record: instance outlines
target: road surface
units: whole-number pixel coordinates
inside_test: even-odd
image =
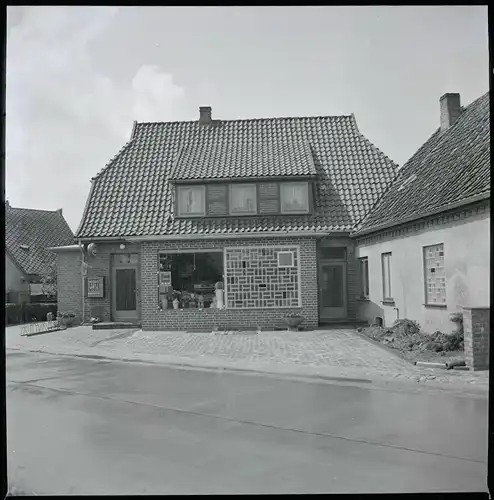
[[[347,493],[487,491],[487,399],[481,396],[461,396],[441,391],[423,389],[417,393],[374,388],[371,384],[356,386],[332,383],[285,380],[272,377],[178,369],[134,363],[100,361],[31,353],[7,352],[7,442],[9,485],[13,490],[29,494],[110,494]]]

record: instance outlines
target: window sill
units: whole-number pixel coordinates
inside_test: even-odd
[[[369,297],[358,297],[357,300],[359,301],[366,302],[370,302],[370,301]]]
[[[447,309],[447,304],[423,304],[424,307],[428,308]]]
[[[380,302],[384,305],[394,306],[395,304],[395,303],[394,299],[385,299]]]

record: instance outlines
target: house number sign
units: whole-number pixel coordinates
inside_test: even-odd
[[[104,296],[104,277],[99,277],[97,278],[88,278],[87,283],[87,293],[88,297],[92,297],[103,298]]]

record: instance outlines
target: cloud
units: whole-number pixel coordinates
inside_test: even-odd
[[[99,47],[112,42],[106,34],[112,25],[119,22],[117,7],[25,7],[8,9],[6,116],[6,194],[13,206],[50,209],[63,208],[65,216],[74,230],[78,225],[90,186],[89,181],[120,148],[129,137],[133,120],[156,121],[168,119],[184,101],[184,91],[173,82],[172,76],[163,72],[156,66],[141,66],[130,81],[116,81],[95,71],[90,54]],[[109,52],[116,57],[121,57],[117,46]]]

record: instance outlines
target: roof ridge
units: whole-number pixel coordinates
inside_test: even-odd
[[[214,121],[222,123],[229,123],[233,122],[236,123],[243,122],[262,121],[285,120],[298,120],[317,119],[330,118],[335,119],[348,118],[352,118],[353,114],[335,115],[325,115],[303,116],[299,116],[261,117],[251,118],[229,119],[215,119]],[[198,120],[176,120],[172,121],[155,121],[135,122],[137,126],[140,125],[175,124],[179,123],[181,124],[198,123]]]
[[[56,213],[60,213],[59,211],[60,209],[51,210],[45,209],[30,208],[20,207],[16,207],[10,206],[8,209],[8,211],[19,210],[38,212]]]

